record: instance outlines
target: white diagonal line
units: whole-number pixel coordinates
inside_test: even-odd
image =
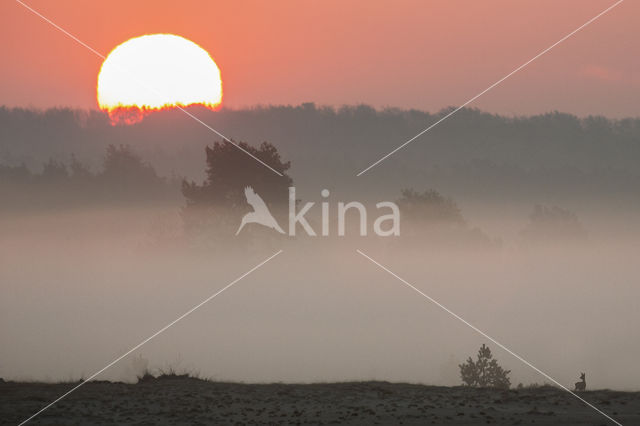
[[[283,252],[283,249],[279,251],[252,268],[237,278],[215,293],[210,296],[187,311],[174,320],[157,331],[99,370],[94,373],[85,380],[74,387],[59,397],[19,424],[21,426],[25,424],[88,382],[92,380],[100,374],[136,350],[171,327],[226,290]]]
[[[488,339],[496,345],[510,354],[561,388],[568,392],[588,406],[599,413],[618,426],[623,425],[604,412],[575,393],[566,387],[549,375],[541,370],[519,355],[508,348],[498,341],[475,326],[448,308],[390,270],[357,248],[355,251],[364,257],[418,293],[422,296],[448,313],[484,337]]]
[[[625,0],[618,0],[617,2],[595,16],[556,42],[539,53],[535,56],[512,71],[452,111],[428,127],[393,150],[357,174],[356,176],[360,176],[412,142],[453,115],[492,89],[536,60],[575,34],[580,31],[623,2]]]
[[[194,120],[222,138],[224,142],[230,143],[249,156],[281,177],[284,175],[255,156],[227,137],[195,116],[179,105],[174,106],[179,109]],[[14,0],[18,3],[34,14],[39,17],[70,38],[104,60],[107,58],[99,52],[43,15],[20,0]],[[134,81],[142,87],[153,92],[158,95],[160,92],[154,88],[148,86],[135,77]],[[132,77],[136,76],[131,72],[118,66],[116,67],[125,72]]]

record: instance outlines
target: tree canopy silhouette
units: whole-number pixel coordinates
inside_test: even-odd
[[[98,203],[128,203],[139,204],[176,201],[178,192],[175,183],[157,175],[155,169],[145,161],[127,145],[108,145],[103,161],[103,169],[95,174],[88,166],[81,162],[72,154],[69,164],[51,158],[43,164],[41,173],[34,173],[24,165],[18,166],[8,166],[0,164],[0,197],[3,201],[0,209],[39,208],[56,208]]]
[[[523,230],[521,234],[525,241],[529,243],[549,241],[561,239],[567,241],[583,241],[587,236],[587,232],[575,213],[557,206],[535,205],[529,217],[529,222]]]
[[[458,206],[454,200],[441,194],[437,190],[429,189],[421,193],[411,189],[406,189],[402,191],[402,197],[396,201],[401,214],[403,231],[401,237],[404,241],[425,247],[429,245],[458,244],[472,245],[478,247],[495,247],[500,243],[492,239],[479,229],[470,227],[465,220]]]
[[[104,161],[104,169],[102,173],[102,178],[110,181],[144,184],[155,181],[159,178],[158,177],[153,167],[147,163],[127,145],[109,145],[106,150]]]
[[[294,182],[285,172],[290,168],[290,162],[283,161],[275,146],[265,141],[257,148],[241,141],[235,147],[231,142],[215,142],[213,147],[206,147],[206,180],[201,184],[184,180],[182,184],[182,191],[187,204],[182,214],[188,231],[202,230],[202,227],[217,227],[224,233],[239,225],[241,217],[249,208],[244,197],[244,188],[250,186],[260,195],[276,218],[282,216],[288,203],[288,189]],[[247,154],[247,152],[282,174],[281,177]]]
[[[420,222],[424,224],[451,225],[458,226],[466,224],[456,203],[450,198],[445,197],[433,189],[429,189],[421,193],[411,189],[406,189],[402,191],[402,196],[397,202],[398,206],[401,211],[403,216],[403,220]]]

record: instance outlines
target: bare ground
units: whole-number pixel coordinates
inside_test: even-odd
[[[61,425],[112,424],[159,425],[186,424],[196,425],[285,424],[414,425],[437,424],[476,425],[482,424],[593,425],[614,424],[565,391],[548,386],[505,391],[459,387],[441,387],[381,382],[366,382],[311,384],[247,384],[214,382],[183,376],[163,376],[143,380],[136,384],[90,382],[33,420],[31,424]],[[0,418],[3,424],[18,424],[78,383],[21,383],[0,381]],[[640,393],[599,390],[583,392],[581,396],[625,425],[640,425]]]

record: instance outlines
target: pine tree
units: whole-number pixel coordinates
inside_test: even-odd
[[[258,148],[243,142],[214,142],[213,147],[206,147],[206,179],[201,185],[191,181],[182,180],[182,193],[186,199],[186,207],[181,211],[187,233],[197,237],[210,236],[217,237],[232,236],[237,229],[243,214],[250,210],[244,194],[245,187],[252,187],[264,201],[275,218],[282,223],[286,223],[289,194],[287,189],[294,183],[287,173],[291,162],[283,160],[275,146],[265,141]],[[280,173],[280,176],[258,162],[256,158]]]
[[[459,364],[461,379],[465,385],[473,387],[484,387],[506,389],[510,388],[510,380],[509,378],[510,370],[504,370],[493,357],[490,348],[483,344],[478,352],[476,362],[470,356],[465,364]]]

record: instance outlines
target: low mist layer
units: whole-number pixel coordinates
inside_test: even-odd
[[[582,243],[564,242],[526,247],[473,248],[407,244],[400,240],[284,240],[268,248],[216,250],[189,247],[182,241],[179,212],[174,209],[110,209],[8,217],[2,222],[2,317],[1,374],[5,379],[64,380],[87,376],[280,249],[285,252],[137,351],[154,371],[172,368],[218,379],[253,382],[288,381],[296,382],[370,379],[451,385],[459,383],[458,366],[486,340],[355,252],[360,249],[564,383],[571,384],[578,371],[587,371],[592,388],[638,389],[633,374],[638,351],[638,291],[635,280],[639,272],[632,245],[593,240]],[[545,380],[506,353],[494,348],[500,363],[513,370],[513,384],[539,382]],[[132,356],[104,374],[105,379],[132,381],[138,373]]]

